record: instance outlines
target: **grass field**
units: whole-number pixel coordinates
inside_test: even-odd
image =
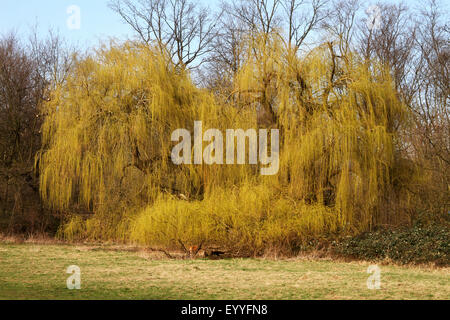
[[[357,262],[346,263],[323,260],[296,259],[286,260],[240,259],[220,260],[168,260],[156,253],[151,253],[141,250],[122,250],[112,247],[22,244],[0,244],[0,299],[195,299],[269,299],[288,299],[292,300],[309,299],[450,299],[450,268],[442,269],[423,267],[405,267],[381,265],[381,290],[368,290],[366,282],[368,277],[367,270],[369,263]],[[67,290],[66,280],[70,275],[65,271],[71,264],[81,267],[81,290]]]

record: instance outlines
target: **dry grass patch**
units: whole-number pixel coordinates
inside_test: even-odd
[[[390,265],[381,265],[381,290],[368,290],[366,284],[368,276],[366,272],[369,262],[351,262],[345,263],[328,260],[314,260],[310,258],[302,258],[283,260],[258,259],[196,260],[167,259],[164,254],[129,247],[122,250],[99,246],[87,246],[12,244],[1,244],[0,249],[0,299],[258,299],[446,299],[450,298],[449,268],[411,267],[403,267]],[[67,290],[65,283],[68,276],[65,272],[68,265],[78,265],[82,272],[82,289],[78,291]]]

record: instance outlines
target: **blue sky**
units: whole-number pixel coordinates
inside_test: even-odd
[[[133,33],[127,25],[123,24],[118,15],[107,7],[108,0],[1,0],[0,23],[0,35],[14,30],[20,36],[27,36],[32,26],[37,24],[39,28],[39,34],[43,35],[50,28],[60,33],[65,38],[72,43],[85,48],[90,47],[109,37],[114,37],[121,38],[132,37]],[[67,9],[74,4],[80,8],[80,29],[70,30],[66,24],[71,15],[67,13]],[[211,7],[211,3],[217,3],[219,0],[198,0],[207,4]],[[366,5],[378,2],[369,0]],[[447,3],[447,10],[449,7],[449,2],[443,0],[443,4]],[[420,0],[411,3],[420,3]]]
[[[121,22],[120,18],[112,11],[107,6],[108,0],[1,0],[0,23],[0,35],[13,30],[21,36],[26,36],[29,32],[31,27],[37,24],[39,33],[44,34],[50,28],[57,31],[69,41],[80,46],[87,47],[99,42],[98,41],[112,36],[121,38],[132,34],[129,28]],[[80,29],[69,29],[67,22],[72,15],[67,13],[67,9],[74,4],[80,8]]]
[[[50,28],[58,32],[65,38],[72,43],[86,48],[96,44],[101,40],[108,39],[109,37],[128,38],[133,36],[132,30],[121,21],[120,17],[107,6],[109,0],[1,0],[0,13],[0,35],[7,33],[13,30],[20,36],[24,37],[28,36],[32,27],[37,25],[39,34],[44,35]],[[73,5],[80,7],[80,29],[70,30],[67,25],[67,22],[71,15],[66,10]],[[217,3],[218,0],[198,0],[212,7],[211,3]]]

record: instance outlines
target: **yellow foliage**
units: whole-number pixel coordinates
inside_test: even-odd
[[[407,110],[397,97],[393,83],[387,68],[375,62],[364,62],[354,54],[338,60],[331,44],[320,46],[303,58],[294,55],[275,37],[257,39],[249,53],[247,64],[238,75],[235,90],[244,105],[252,104],[267,114],[272,114],[272,122],[281,129],[283,141],[279,182],[279,188],[288,192],[291,197],[311,204],[334,208],[338,218],[334,227],[353,232],[365,230],[371,227],[378,216],[378,208],[385,194],[391,191],[392,172],[395,168],[395,143],[398,127],[403,123]]]
[[[374,225],[399,218],[386,211],[386,196],[393,191],[393,182],[398,169],[396,140],[398,128],[403,125],[407,109],[398,99],[388,70],[381,63],[364,61],[352,54],[342,59],[335,57],[332,44],[324,44],[301,58],[286,47],[275,34],[251,38],[245,65],[235,76],[233,97],[220,105],[211,93],[195,87],[186,71],[176,69],[158,49],[128,43],[101,48],[96,55],[80,61],[66,83],[57,88],[43,110],[46,116],[43,131],[44,148],[38,157],[42,197],[52,208],[68,210],[76,202],[96,212],[95,217],[83,223],[78,217],[63,227],[62,234],[73,239],[77,232],[92,238],[129,240],[149,245],[174,246],[179,242],[192,244],[207,243],[257,253],[269,246],[295,247],[303,240],[313,237],[321,237],[341,232],[354,233],[369,229]],[[281,132],[280,173],[272,177],[260,177],[255,165],[191,165],[175,166],[170,162],[171,132],[184,127],[192,133],[194,121],[203,121],[204,127],[220,129],[279,128]]]
[[[185,71],[177,70],[158,49],[137,45],[125,44],[100,49],[95,56],[79,61],[75,69],[66,82],[55,90],[50,101],[43,107],[46,120],[42,128],[44,149],[39,158],[41,193],[44,200],[53,208],[66,209],[73,203],[77,202],[95,210],[111,201],[111,196],[124,193],[122,199],[136,199],[138,205],[151,202],[162,192],[176,192],[192,197],[198,196],[213,185],[234,180],[229,168],[207,167],[178,167],[171,164],[170,156],[172,147],[171,134],[175,129],[184,128],[192,131],[194,121],[201,120],[210,128],[226,128],[237,124],[243,128],[252,126],[252,117],[248,112],[238,113],[230,107],[218,107],[210,93],[196,88]],[[240,176],[246,172],[238,170]]]
[[[331,209],[321,206],[304,204],[285,197],[264,184],[244,183],[241,187],[230,190],[219,189],[205,197],[202,201],[189,202],[173,199],[161,199],[138,214],[131,226],[131,240],[141,244],[168,247],[179,247],[178,241],[189,244],[204,244],[221,246],[236,252],[243,252],[255,254],[261,253],[268,247],[277,247],[282,248],[300,244],[300,240],[310,237],[319,237],[336,231],[334,227],[336,217]]]

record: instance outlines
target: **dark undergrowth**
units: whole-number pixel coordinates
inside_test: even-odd
[[[333,242],[331,251],[339,256],[369,261],[379,261],[386,260],[401,264],[414,264],[433,263],[440,266],[450,266],[450,229],[448,224],[432,224],[430,225],[417,225],[411,228],[403,228],[395,230],[386,229],[382,229],[372,232],[368,232],[355,237]]]

